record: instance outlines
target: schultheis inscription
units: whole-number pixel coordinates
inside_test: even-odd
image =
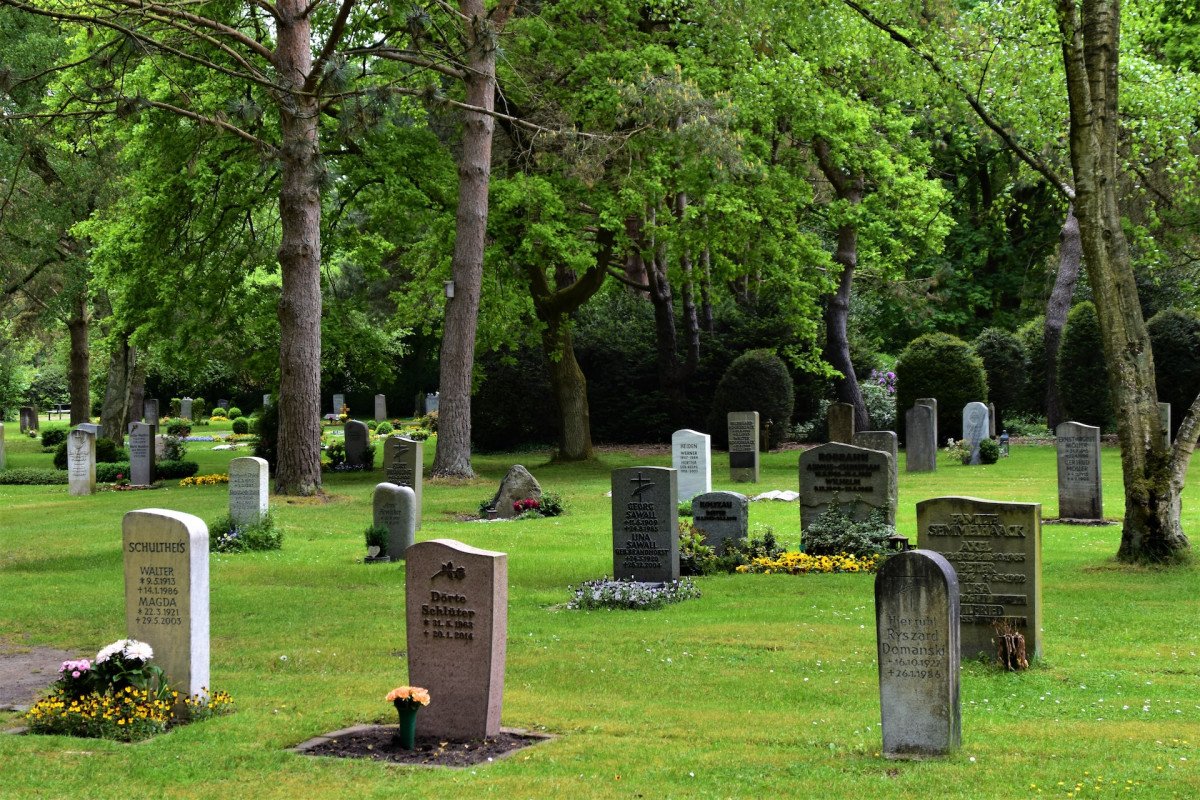
[[[141,566],[137,590],[137,605],[135,622],[139,627],[165,625],[182,625],[182,619],[179,612],[178,601],[179,590],[174,567],[166,566]],[[129,552],[145,552],[146,548],[135,548],[139,544],[164,544],[170,546],[166,552],[184,552],[183,543],[130,543]]]

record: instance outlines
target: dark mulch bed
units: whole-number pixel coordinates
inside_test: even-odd
[[[417,766],[438,766],[460,768],[494,761],[551,738],[550,736],[511,729],[502,729],[499,735],[482,740],[463,742],[440,740],[434,737],[416,737],[414,750],[405,750],[393,741],[396,730],[396,725],[362,725],[320,736],[296,747],[295,751],[306,755],[348,758],[367,758],[378,761]]]

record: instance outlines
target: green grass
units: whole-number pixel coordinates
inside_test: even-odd
[[[404,567],[358,565],[379,472],[327,475],[328,501],[273,499],[286,536],[282,552],[211,557],[212,684],[233,694],[239,711],[134,746],[58,737],[0,736],[0,797],[126,798],[131,794],[193,798],[598,797],[1015,798],[1039,796],[1200,798],[1200,575],[1195,568],[1156,570],[1115,565],[1119,526],[1044,528],[1044,658],[1029,672],[1010,675],[974,661],[963,666],[963,748],[945,761],[906,763],[881,759],[871,576],[726,576],[697,579],[704,596],[657,612],[565,612],[566,585],[612,572],[608,471],[638,464],[669,465],[669,457],[605,453],[601,464],[547,466],[544,455],[480,455],[473,462],[481,477],[466,484],[426,483],[421,539],[448,538],[509,554],[509,632],[503,724],[552,732],[559,738],[495,763],[463,771],[435,771],[291,755],[283,750],[318,734],[361,722],[393,722],[386,691],[405,682]],[[51,645],[88,655],[124,634],[120,543],[122,513],[138,507],[168,507],[213,520],[228,509],[225,486],[69,497],[65,487],[0,487],[0,633],[10,645]],[[952,493],[1042,503],[1046,519],[1057,515],[1054,448],[1029,446],[991,467],[940,466],[936,474],[900,475],[900,529],[915,539],[915,502]],[[570,512],[561,518],[497,524],[463,523],[513,463],[525,463],[544,486],[567,497]],[[771,524],[785,541],[799,541],[796,504],[762,503],[751,506],[751,522]],[[796,488],[797,452],[767,454],[757,490]],[[1118,453],[1104,451],[1107,517],[1122,515]],[[32,467],[49,460],[8,425],[8,463]],[[193,444],[189,453],[206,475],[239,454]],[[724,453],[714,455],[715,489],[747,489],[730,483]],[[1184,494],[1185,528],[1200,531],[1197,496]],[[0,728],[17,723],[17,714],[3,713]]]

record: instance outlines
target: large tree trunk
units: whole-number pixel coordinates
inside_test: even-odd
[[[1114,0],[1088,0],[1081,13],[1073,0],[1059,0],[1059,19],[1070,102],[1070,150],[1083,255],[1101,327],[1111,393],[1116,412],[1125,490],[1125,517],[1118,559],[1129,561],[1170,561],[1190,546],[1180,524],[1180,494],[1191,446],[1172,448],[1166,443],[1159,414],[1150,342],[1142,315],[1116,194],[1117,186],[1119,3]],[[1184,425],[1194,425],[1195,405]]]
[[[825,297],[826,304],[824,314],[826,331],[825,360],[842,375],[834,380],[835,395],[839,402],[851,404],[855,410],[855,430],[870,430],[871,425],[852,362],[847,331],[847,325],[853,279],[857,263],[857,225],[851,222],[839,224],[837,248],[832,258],[833,262],[841,267],[837,290]],[[813,148],[823,173],[833,186],[839,199],[854,207],[861,203],[864,190],[864,181],[861,173],[850,174],[834,163],[828,143],[819,137],[813,143]]]
[[[471,387],[486,235],[494,118],[487,113],[464,111],[462,150],[458,166],[459,186],[455,242],[451,268],[455,295],[447,300],[440,360],[438,442],[431,472],[433,476],[467,478],[475,476],[470,461],[471,429]],[[466,104],[491,111],[494,107],[496,38],[516,0],[502,3],[489,20],[482,0],[460,0],[460,10],[467,19]]]
[[[1044,348],[1046,375],[1046,405],[1047,423],[1052,431],[1064,420],[1058,391],[1057,370],[1058,354],[1065,325],[1082,260],[1082,244],[1080,238],[1079,222],[1074,213],[1074,203],[1068,207],[1067,217],[1060,235],[1060,248],[1059,265],[1053,290],[1047,308],[1044,325]]]
[[[295,92],[280,101],[282,145],[280,149],[281,171],[280,209],[281,241],[278,253],[282,277],[282,291],[277,313],[280,324],[279,432],[277,446],[276,493],[307,496],[321,491],[320,450],[321,293],[320,288],[320,225],[318,103],[314,94]],[[283,82],[298,88],[304,86],[312,65],[311,27],[304,0],[280,0],[276,65]]]
[[[68,369],[68,382],[71,406],[70,421],[72,426],[90,421],[90,384],[89,319],[86,291],[80,290],[72,300],[71,314],[66,321],[70,339],[70,349]]]
[[[131,419],[132,393],[137,371],[136,363],[137,357],[136,349],[130,344],[126,336],[121,336],[110,354],[106,388],[101,410],[100,423],[106,437],[123,443],[123,433]]]

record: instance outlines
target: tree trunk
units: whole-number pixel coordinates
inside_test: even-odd
[[[1067,217],[1060,235],[1060,258],[1054,286],[1047,308],[1044,326],[1044,349],[1046,369],[1046,402],[1047,424],[1052,431],[1064,420],[1057,384],[1057,362],[1062,336],[1081,265],[1082,253],[1079,225],[1072,203],[1068,208]]]
[[[293,92],[280,101],[282,145],[279,152],[281,167],[280,211],[282,236],[277,258],[281,264],[282,288],[277,314],[280,324],[279,430],[277,446],[276,493],[308,496],[321,491],[320,451],[321,297],[320,284],[320,220],[318,118],[318,101],[314,94]],[[312,67],[311,25],[304,0],[281,0],[276,6],[279,13],[276,65],[283,83],[302,88]]]
[[[486,113],[467,111],[463,115],[462,150],[458,166],[459,184],[455,242],[451,268],[455,295],[447,300],[440,360],[438,442],[431,472],[434,477],[470,478],[474,476],[470,460],[471,430],[471,388],[488,214],[488,198],[494,118]],[[496,37],[511,10],[512,2],[502,3],[490,21],[482,0],[460,0],[460,10],[467,20],[466,104],[490,110],[494,108]]]
[[[89,320],[86,291],[80,290],[72,300],[71,314],[66,321],[70,340],[70,349],[68,369],[68,382],[71,406],[70,421],[72,426],[90,421],[90,384]]]
[[[554,460],[572,462],[591,460],[595,456],[590,431],[590,415],[588,403],[586,379],[575,357],[569,318],[562,314],[543,329],[542,336],[550,382],[553,390],[559,415],[559,450]]]
[[[1171,561],[1190,547],[1180,523],[1180,461],[1186,466],[1191,447],[1172,448],[1166,443],[1158,409],[1153,362],[1117,201],[1119,3],[1114,0],[1091,0],[1080,10],[1073,0],[1059,0],[1059,18],[1070,103],[1070,150],[1083,255],[1101,329],[1111,391],[1117,418],[1125,493],[1125,516],[1118,558],[1125,561]]]
[[[123,433],[131,420],[132,390],[137,369],[136,365],[137,357],[136,349],[130,344],[126,336],[120,336],[109,357],[109,364],[105,394],[102,403],[100,422],[106,437],[123,443]]]

